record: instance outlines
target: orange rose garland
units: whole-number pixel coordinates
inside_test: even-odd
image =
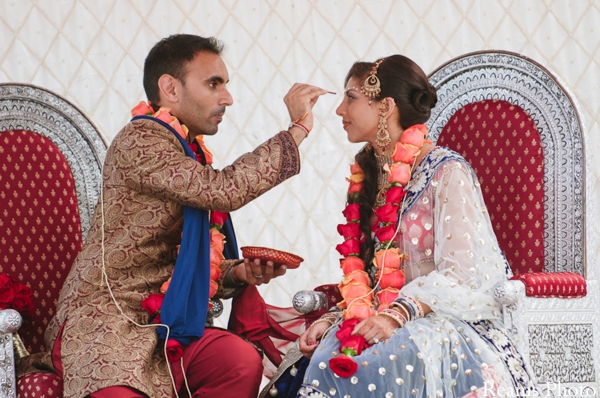
[[[225,241],[225,237],[220,231],[224,224],[228,218],[228,213],[212,211],[210,217],[210,280],[209,299],[215,295],[218,288],[218,281],[221,275],[220,265],[224,259],[223,253]],[[185,139],[187,138],[188,130],[186,126],[180,123],[176,117],[171,114],[169,107],[161,107],[158,111],[154,111],[150,104],[142,101],[131,111],[132,117],[141,116],[147,116],[155,118],[170,125],[175,131]],[[160,323],[160,307],[170,284],[171,277],[160,287],[160,293],[150,295],[149,297],[142,301],[142,307],[153,316],[155,323]],[[200,146],[204,154],[206,165],[211,165],[213,160],[213,155],[206,147],[203,140],[203,137],[200,135],[195,138],[196,143],[189,144],[192,149],[196,152],[196,145]],[[176,360],[178,355],[171,355],[169,350],[169,361]],[[170,339],[167,344],[179,344]],[[212,302],[209,301],[209,311],[212,307]]]
[[[153,107],[148,102],[141,101],[136,107],[131,110],[132,117],[141,116],[147,116],[155,118],[169,125],[182,137],[186,140],[189,130],[185,125],[180,123],[177,118],[170,113],[171,109],[167,107],[162,107],[157,111],[155,112]],[[207,165],[211,165],[213,161],[213,155],[205,146],[202,135],[198,135],[195,139],[202,149],[205,155]],[[193,143],[189,146],[195,145]]]
[[[368,275],[365,271],[365,262],[359,257],[361,246],[364,241],[360,227],[360,216],[358,203],[349,203],[343,212],[347,223],[338,225],[338,231],[344,238],[344,242],[335,247],[343,257],[339,262],[345,276],[338,286],[344,300],[337,305],[344,310],[342,316],[344,322],[341,327],[352,320],[353,323],[370,317],[389,308],[391,303],[396,300],[405,282],[404,271],[400,269],[401,263],[407,256],[396,247],[396,231],[401,202],[406,194],[405,187],[411,179],[412,166],[426,140],[427,130],[426,125],[415,125],[406,129],[395,146],[391,157],[393,164],[383,166],[388,175],[390,186],[385,194],[385,204],[375,209],[372,226],[372,230],[378,241],[373,262],[377,270],[377,284],[372,289]],[[349,184],[348,192],[350,199],[356,199],[363,187],[364,174],[359,165],[355,163],[350,167],[351,175],[347,180]],[[351,358],[354,353],[369,345],[363,339],[358,344],[360,349],[349,350],[350,345],[356,347],[356,336],[351,336],[353,341],[337,336],[340,340],[340,351]],[[332,369],[339,377],[348,377],[356,371],[350,372],[329,361]],[[374,293],[377,287],[381,288],[375,296]],[[349,361],[345,358],[344,363]]]

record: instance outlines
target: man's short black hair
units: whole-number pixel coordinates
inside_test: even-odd
[[[155,104],[159,102],[160,98],[158,84],[158,80],[162,75],[167,74],[172,76],[185,84],[186,71],[185,67],[188,62],[192,61],[197,54],[203,51],[211,52],[215,54],[220,55],[224,48],[224,44],[220,41],[212,37],[207,38],[195,35],[185,34],[176,34],[163,39],[153,46],[145,60],[144,67],[143,86],[149,101]]]

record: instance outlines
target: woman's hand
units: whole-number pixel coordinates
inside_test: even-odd
[[[259,259],[250,260],[248,259],[244,259],[244,263],[236,266],[232,271],[232,277],[235,283],[246,283],[250,285],[260,285],[268,282],[272,279],[285,274],[287,267],[283,265],[275,267],[272,261],[263,262]]]
[[[368,344],[374,344],[389,339],[396,328],[401,326],[393,319],[387,316],[377,315],[379,316],[373,316],[366,319],[357,324],[352,332],[352,335],[362,335]]]
[[[319,342],[323,335],[331,325],[329,322],[318,322],[312,324],[299,338],[299,350],[304,356],[308,358],[312,357],[313,353],[318,346]]]

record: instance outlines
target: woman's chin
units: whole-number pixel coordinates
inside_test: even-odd
[[[363,143],[368,141],[363,138],[364,137],[358,137],[354,135],[349,133],[348,135],[347,133],[347,138],[350,143]]]

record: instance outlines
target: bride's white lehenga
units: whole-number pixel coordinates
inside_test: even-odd
[[[407,281],[400,293],[418,299],[431,307],[432,312],[423,318],[408,322],[403,328],[397,329],[389,340],[374,345],[353,358],[359,364],[357,373],[348,378],[340,378],[331,371],[328,361],[339,354],[339,342],[335,337],[336,325],[327,332],[313,356],[298,394],[299,397],[457,397],[534,396],[537,392],[521,357],[507,335],[500,320],[502,308],[493,298],[492,291],[494,285],[512,275],[507,262],[498,246],[475,173],[467,162],[458,154],[446,148],[436,147],[427,155],[412,174],[403,208],[398,247],[409,256],[404,265]]]

